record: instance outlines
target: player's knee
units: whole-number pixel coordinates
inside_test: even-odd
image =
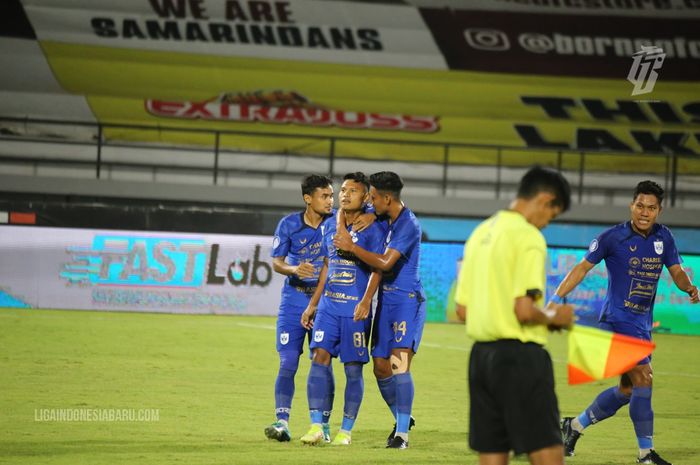
[[[330,365],[331,359],[330,353],[322,348],[317,348],[313,350],[312,360],[316,363],[327,366]]]
[[[408,353],[403,351],[393,353],[390,357],[391,370],[394,375],[405,373],[409,372],[410,364],[410,358]]]
[[[354,380],[362,378],[362,373],[363,365],[359,363],[346,363],[344,367],[346,376],[348,380]]]
[[[292,375],[296,373],[298,369],[299,359],[300,354],[295,351],[282,351],[279,353],[280,359],[280,371],[284,370],[288,372]]]
[[[376,378],[380,380],[388,378],[392,376],[391,366],[388,359],[381,358],[375,357],[373,360],[373,371]]]

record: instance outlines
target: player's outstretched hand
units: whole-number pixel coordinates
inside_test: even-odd
[[[376,220],[376,215],[373,213],[365,213],[358,216],[353,223],[352,230],[358,232],[363,231],[373,224]]]
[[[313,328],[313,322],[315,315],[316,311],[316,307],[309,305],[302,314],[301,319],[301,325],[305,328],[309,330]]]
[[[313,265],[309,262],[305,262],[298,265],[295,270],[294,274],[300,278],[313,278],[315,269]]]
[[[574,322],[574,307],[569,304],[557,304],[551,303],[547,306],[547,310],[554,311],[553,315],[548,326],[549,330],[554,330],[569,329]]]
[[[364,320],[368,317],[370,310],[370,303],[366,303],[362,301],[357,304],[354,311],[353,320],[356,321]]]
[[[700,302],[700,298],[699,294],[698,287],[694,285],[692,285],[685,291],[689,294],[691,303],[696,303]]]
[[[353,245],[352,238],[349,233],[344,227],[337,228],[337,230],[333,242],[337,249],[346,251],[350,251]]]

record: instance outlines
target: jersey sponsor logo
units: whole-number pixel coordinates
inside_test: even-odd
[[[595,252],[598,248],[598,241],[599,240],[595,239],[590,243],[589,250],[591,252]]]
[[[637,268],[640,266],[641,262],[639,258],[637,257],[631,257],[629,261],[629,266],[632,268]]]
[[[629,295],[628,297],[638,296],[650,299],[654,296],[655,288],[655,283],[638,279],[634,277],[631,281]]]
[[[328,283],[330,284],[351,285],[355,283],[356,279],[356,271],[351,268],[339,268],[332,272],[328,279]]]
[[[289,341],[289,333],[287,332],[284,332],[280,333],[280,342],[282,345],[286,345]]]
[[[416,133],[434,133],[440,129],[438,117],[397,114],[388,114],[327,108],[312,102],[306,97],[297,92],[280,90],[268,91],[257,90],[252,92],[227,92],[203,101],[186,100],[182,101],[166,101],[155,99],[144,100],[147,112],[155,116],[189,120],[197,119],[254,123],[291,124],[316,127],[336,127],[348,129],[367,129]]]
[[[654,241],[654,246],[655,252],[659,255],[663,254],[664,248],[663,241]]]
[[[318,330],[314,332],[314,341],[317,342],[322,342],[324,337],[324,331]]]

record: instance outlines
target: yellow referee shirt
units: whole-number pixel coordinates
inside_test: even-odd
[[[520,214],[512,211],[500,211],[477,226],[465,245],[464,256],[458,282],[455,301],[467,307],[467,335],[476,341],[483,342],[508,339],[547,344],[548,329],[543,325],[531,326],[522,325],[517,319],[514,308],[515,298],[526,296],[529,291],[540,291],[536,303],[542,305],[544,301],[545,283],[546,242],[541,232]]]

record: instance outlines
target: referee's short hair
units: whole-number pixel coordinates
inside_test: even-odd
[[[537,165],[527,171],[520,181],[517,193],[517,197],[523,199],[531,199],[539,193],[546,192],[553,194],[555,197],[553,204],[560,207],[563,213],[570,208],[571,198],[571,188],[569,183],[561,173],[555,170]]]

